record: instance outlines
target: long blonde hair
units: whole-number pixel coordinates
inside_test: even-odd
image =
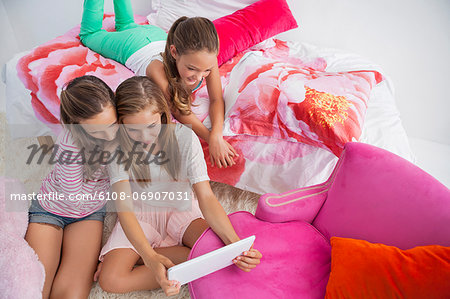
[[[71,133],[75,144],[82,150],[84,150],[86,161],[90,161],[90,151],[87,149],[92,149],[97,145],[102,151],[104,146],[104,141],[93,137],[89,134],[79,125],[80,121],[92,118],[102,112],[107,106],[115,107],[114,93],[110,87],[103,81],[97,77],[89,75],[74,78],[74,79],[66,83],[60,95],[60,121]],[[84,163],[83,172],[85,178],[90,178],[98,170],[101,165],[98,160],[93,163]]]
[[[168,173],[174,180],[178,180],[180,161],[181,160],[179,152],[178,143],[175,134],[175,126],[171,120],[171,115],[169,107],[161,89],[146,76],[135,76],[126,80],[119,85],[116,91],[116,105],[119,124],[123,124],[124,117],[135,114],[147,109],[152,109],[153,113],[161,113],[161,129],[157,139],[160,149],[164,151],[170,162],[163,164]],[[129,170],[131,177],[143,187],[147,186],[151,180],[150,173],[148,165],[136,162],[137,157],[130,157],[129,155],[135,143],[129,136],[123,125],[121,125],[119,131],[119,141],[126,158],[132,160],[131,166]],[[143,145],[139,143],[136,149],[142,151],[144,150]]]
[[[191,113],[191,91],[180,81],[180,77],[175,60],[171,54],[169,46],[174,45],[179,56],[193,51],[194,52],[205,50],[209,52],[218,54],[219,48],[219,42],[217,32],[213,23],[208,19],[201,17],[195,17],[189,18],[184,16],[175,21],[169,30],[163,58],[164,69],[169,82],[169,93],[173,101],[171,108],[180,111],[182,115],[187,115]]]

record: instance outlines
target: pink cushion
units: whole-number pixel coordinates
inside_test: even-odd
[[[314,186],[296,189],[279,194],[268,193],[260,197],[256,211],[255,216],[259,219],[272,222],[282,222],[298,220],[312,223],[327,197],[327,193],[331,180],[328,180],[327,182]]]
[[[4,177],[0,177],[0,251],[1,255],[0,262],[0,298],[40,298],[44,283],[45,271],[43,266],[33,249],[27,243],[24,238],[28,225],[28,200],[11,200],[9,195],[14,194],[23,195],[27,193],[22,183],[16,179]]]
[[[10,198],[12,194],[22,196],[27,194],[25,187],[19,180],[0,176],[0,229],[5,233],[9,233],[20,238],[24,238],[28,225],[28,206],[29,202],[26,200],[14,200]]]
[[[256,44],[273,36],[279,33],[298,27],[297,23],[290,10],[288,5],[285,0],[261,0],[250,5],[231,14],[215,20],[214,24],[218,33],[220,44],[220,48],[218,58],[218,62],[219,66],[237,54]]]
[[[233,70],[233,81],[237,82],[235,91],[227,91],[229,96],[227,102],[230,107],[227,111],[227,121],[233,133],[257,136],[265,136],[307,144],[329,150],[339,157],[346,142],[360,139],[372,90],[385,78],[378,72],[370,70],[363,70],[332,72],[324,59],[299,59],[290,43],[274,40],[275,44],[272,48],[265,48],[247,54]]]
[[[324,298],[330,267],[330,258],[331,248],[328,242],[316,229],[306,222],[296,221],[281,223],[272,223],[259,220],[249,213],[242,211],[230,214],[230,219],[238,235],[243,238],[253,235],[257,236],[254,245],[263,255],[260,264],[249,273],[243,271],[233,265],[189,283],[191,297],[196,299],[203,298],[290,298]],[[209,228],[198,240],[190,252],[189,259],[196,257],[223,246],[222,242]]]
[[[0,263],[0,290],[1,298],[42,298],[42,292],[45,276],[45,271],[43,266],[38,257],[34,251],[23,238],[0,228],[0,250],[1,254]]]
[[[430,245],[450,246],[450,190],[431,176],[413,164],[402,158],[385,150],[370,145],[359,143],[347,143],[343,154],[335,170],[335,177],[328,191],[328,196],[313,225],[327,237],[333,236],[366,240],[373,243],[380,243],[405,249],[417,246]]]

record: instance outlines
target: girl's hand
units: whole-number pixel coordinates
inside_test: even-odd
[[[97,266],[97,269],[95,273],[94,272],[94,276],[93,280],[96,281],[97,281],[101,271],[102,265],[104,263],[100,262]]]
[[[167,277],[167,269],[175,265],[170,259],[160,254],[156,254],[153,258],[151,258],[148,262],[144,260],[144,264],[152,270],[158,283],[167,296],[171,296],[179,293],[181,285],[178,281],[169,281]]]
[[[245,252],[240,256],[236,257],[233,261],[235,265],[245,272],[249,272],[259,264],[262,257],[262,254],[256,249],[253,248]]]
[[[233,157],[239,156],[234,148],[225,140],[224,140],[222,135],[218,134],[210,133],[209,139],[208,141],[209,145],[210,159],[212,166],[217,165],[219,168],[231,166],[235,164]]]

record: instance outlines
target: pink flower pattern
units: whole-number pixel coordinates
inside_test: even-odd
[[[305,63],[298,58],[282,55],[289,55],[286,49],[286,45],[279,41],[273,47],[262,51],[263,55],[251,53],[240,67],[246,68],[240,77],[236,78],[239,82],[243,82],[239,89],[239,93],[229,115],[231,130],[235,133],[270,137],[304,143],[330,150],[338,157],[341,153],[345,143],[359,139],[371,90],[377,84],[383,80],[382,75],[375,71],[325,72],[326,62],[319,58]]]
[[[230,82],[230,76],[235,68],[246,67],[243,75],[235,80],[241,82],[237,97],[228,116],[229,125],[234,136],[225,136],[226,140],[231,143],[240,155],[235,166],[225,169],[212,168],[207,158],[208,172],[212,180],[262,192],[282,192],[289,188],[299,187],[299,183],[292,173],[300,159],[315,155],[318,147],[326,148],[338,156],[345,142],[359,137],[371,88],[382,80],[382,76],[375,71],[365,71],[341,73],[326,73],[326,60],[319,57],[305,60],[290,54],[290,46],[284,42],[275,39],[272,46],[256,46],[237,55],[220,67],[221,82],[225,91]],[[113,90],[125,79],[130,77],[134,74],[124,66],[112,60],[107,59],[83,46],[78,38],[79,26],[62,36],[56,38],[36,48],[20,59],[17,65],[17,72],[25,87],[30,91],[31,103],[37,117],[46,124],[59,124],[59,94],[64,84],[73,78],[88,74],[97,76],[105,81]],[[340,114],[345,107],[346,118],[343,122],[339,119],[334,122],[332,129],[324,127],[332,118],[321,115],[321,102],[331,96],[337,99],[345,98],[349,105],[335,107]],[[209,99],[205,84],[193,94],[193,112],[203,121],[209,114]],[[257,186],[248,178],[260,176],[262,170],[266,175],[277,171],[279,177],[286,181],[270,184],[266,186]],[[103,28],[109,31],[114,30],[114,15],[105,15]],[[252,50],[260,53],[258,63],[248,63]],[[208,145],[202,141],[205,157],[209,157]],[[146,21],[144,17],[136,16],[136,21],[142,25]],[[333,107],[329,107],[329,114],[333,112]]]

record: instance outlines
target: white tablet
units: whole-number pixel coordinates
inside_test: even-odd
[[[179,281],[181,285],[189,282],[219,270],[233,264],[233,259],[250,249],[255,239],[254,235],[228,245],[195,258],[174,266],[168,269],[167,274],[169,280],[174,280]]]

